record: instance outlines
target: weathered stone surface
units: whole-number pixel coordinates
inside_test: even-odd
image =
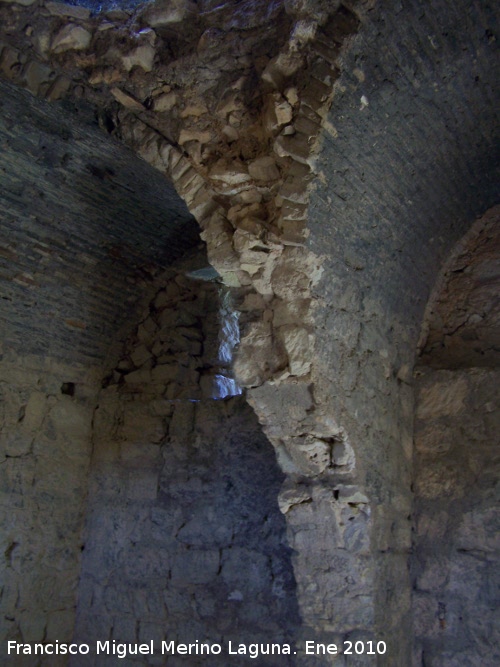
[[[175,105],[177,101],[177,96],[175,92],[171,91],[171,92],[161,94],[155,97],[153,107],[155,111],[160,112],[170,111]]]
[[[11,4],[17,4],[23,6],[29,6],[33,4],[37,0],[0,0],[2,2],[3,2]]]
[[[90,432],[93,406],[97,388],[96,378],[47,358],[37,362],[33,356],[28,370],[10,353],[1,360],[0,404],[0,456],[3,460],[0,488],[3,509],[0,518],[7,567],[2,576],[4,593],[2,597],[3,613],[9,613],[10,626],[2,629],[13,633],[24,641],[41,641],[49,637],[54,640],[54,620],[58,610],[68,621],[58,627],[58,641],[70,641],[74,623],[75,589],[80,564],[79,560],[88,471],[91,451]],[[69,377],[78,380],[78,396],[72,397],[61,393],[61,388]]]
[[[45,7],[51,15],[56,16],[68,17],[84,21],[90,18],[90,11],[88,8],[81,6],[73,6],[58,2],[45,2]]]
[[[463,378],[459,377],[455,380],[431,385],[427,387],[423,385],[420,391],[416,416],[421,420],[457,415],[464,410],[464,402],[467,392],[467,383]]]
[[[285,514],[295,506],[304,503],[312,502],[311,492],[305,487],[292,485],[289,483],[284,486],[280,492],[279,499],[278,499],[281,512]]]
[[[491,204],[491,160],[493,141],[491,34],[487,7],[436,2],[415,20],[415,6],[355,6],[361,15],[362,39],[349,41],[350,50],[341,54],[341,44],[359,28],[358,17],[343,4],[318,2],[288,2],[286,17],[277,3],[206,6],[190,24],[192,4],[177,2],[106,14],[106,22],[93,17],[98,33],[94,53],[68,49],[49,62],[69,80],[68,97],[97,103],[101,125],[130,144],[150,164],[168,174],[207,230],[215,210],[219,215],[213,236],[208,232],[209,254],[224,282],[259,291],[255,312],[246,311],[245,321],[270,324],[270,338],[284,346],[275,323],[314,332],[314,352],[308,384],[312,405],[304,415],[269,392],[259,414],[271,434],[277,404],[286,416],[276,428],[276,448],[294,447],[292,436],[332,444],[333,470],[306,470],[313,483],[312,503],[300,503],[290,514],[289,530],[296,555],[299,591],[305,623],[328,632],[383,632],[394,639],[387,665],[409,665],[409,584],[406,574],[410,485],[412,399],[410,370],[422,306],[444,254],[472,218]],[[7,18],[1,68],[4,75],[42,95],[50,94],[28,59],[49,57],[51,39],[65,21],[27,10],[2,6]],[[196,355],[196,342],[182,334],[172,337],[173,350],[155,349],[159,366],[171,364],[175,353],[186,378],[152,386],[121,380],[134,369],[118,367],[105,381],[120,383],[129,398],[162,391],[160,401],[199,400],[190,384],[197,372],[185,355]],[[203,186],[215,164],[241,162],[244,168],[259,156],[272,156],[272,141],[284,184],[253,179],[231,182],[215,177],[212,188]],[[334,448],[345,427],[352,436],[356,465],[347,472],[369,490],[370,506],[362,509],[330,481],[346,471],[335,470]],[[161,502],[154,475],[133,470],[123,492],[135,501]],[[451,497],[462,470],[437,462],[428,477],[434,501],[444,489]],[[119,66],[140,39],[158,49],[158,68]],[[235,204],[261,203],[262,234],[247,228],[248,217],[225,219]],[[27,296],[35,294],[43,272],[30,268],[17,272],[11,282]],[[285,387],[295,382],[284,360],[260,376],[288,396]],[[139,294],[154,276],[154,269],[132,252],[146,232],[130,243]],[[153,115],[155,91],[174,89],[180,98],[170,113]],[[72,335],[96,330],[87,316],[70,314],[63,318]],[[107,86],[119,83],[143,107],[113,104]],[[177,497],[204,488],[202,475],[168,486]],[[446,448],[423,432],[419,454],[440,458]],[[478,308],[462,323],[467,336],[483,331],[483,308]],[[443,399],[432,421],[443,424],[461,402]],[[214,614],[214,600],[200,595],[196,601],[197,619]],[[115,266],[99,279],[106,284],[119,272],[124,248],[111,248]],[[112,637],[108,609],[87,624],[90,637],[100,622]],[[313,166],[318,177],[313,190],[293,165]],[[180,426],[171,446],[176,458],[188,458]],[[123,195],[122,181],[99,165],[99,174]],[[147,24],[148,12],[158,25],[157,36],[132,32]],[[156,567],[169,568],[152,550],[141,549],[142,557]],[[331,433],[316,426],[332,415],[343,425]],[[322,569],[311,574],[309,554],[322,553]],[[269,89],[275,107],[267,122],[262,111]],[[257,603],[240,620],[257,619],[265,605]],[[14,481],[23,461],[7,461],[6,468]],[[166,595],[176,613],[190,614],[180,600]],[[290,475],[301,473],[291,456],[282,466]],[[490,357],[488,346],[477,345],[471,358]],[[450,648],[444,659],[472,661],[469,650],[454,657]],[[478,450],[469,462],[471,472],[483,469]],[[338,461],[354,460],[349,449],[340,446]],[[453,568],[453,586],[464,577],[461,564]],[[496,420],[494,407],[482,417],[488,427]],[[320,286],[316,271],[322,260],[327,270]],[[308,251],[289,256],[288,249],[308,244]],[[114,470],[103,476],[103,486],[113,486]],[[34,477],[28,470],[19,481],[28,488]],[[324,138],[320,155],[317,130],[323,122]],[[240,602],[244,593],[235,587],[230,602]],[[136,609],[147,611],[146,601],[137,594]],[[91,275],[102,265],[101,258],[87,267]],[[41,488],[51,489],[43,466]],[[433,646],[427,646],[424,659],[433,661]],[[96,72],[91,89],[86,81],[89,71]],[[215,375],[210,371],[201,377],[207,385]],[[200,632],[199,621],[191,622],[190,632]],[[250,254],[269,252],[266,262]],[[111,320],[106,313],[99,313],[98,323]],[[296,302],[313,304],[311,309],[299,308]],[[489,634],[479,621],[473,629]],[[125,450],[136,460],[136,447]],[[454,81],[444,97],[441,88]],[[145,519],[138,511],[134,524]],[[439,477],[448,476],[440,490]]]
[[[239,382],[246,386],[257,386],[261,384],[278,368],[283,366],[285,358],[282,351],[278,348],[272,337],[272,330],[270,324],[265,322],[258,322],[250,325],[242,337],[240,350],[235,361],[234,370]]]
[[[292,376],[301,376],[307,374],[311,368],[310,354],[312,343],[312,338],[306,329],[290,326],[283,327],[279,330],[288,358],[289,369]]]
[[[303,383],[287,384],[283,386],[268,384],[248,390],[248,400],[257,413],[263,416],[270,428],[270,436],[284,437],[289,431],[289,426],[292,419],[299,433],[304,431],[304,426],[300,423],[305,421],[313,407],[313,400],[310,385]]]
[[[90,45],[92,37],[91,33],[81,26],[73,24],[68,24],[62,28],[53,38],[51,44],[51,50],[56,54],[71,50],[79,51],[87,49]]]
[[[498,440],[498,409],[492,421],[484,420],[488,408],[484,398],[491,399],[492,404],[498,404],[498,371],[472,370],[422,372],[417,384],[417,415],[415,439],[416,494],[415,513],[417,531],[415,537],[416,557],[413,564],[413,575],[417,581],[414,601],[416,644],[426,655],[441,655],[443,645],[451,659],[457,659],[457,645],[467,646],[471,655],[490,654],[490,649],[478,646],[473,627],[457,620],[457,610],[463,619],[465,614],[473,618],[480,608],[482,626],[491,628],[490,587],[499,552],[498,528],[500,516],[488,491],[488,480],[498,476],[497,465],[491,459],[491,449]]]
[[[420,363],[437,368],[497,366],[499,345],[497,323],[499,318],[497,297],[498,289],[496,265],[500,246],[499,225],[500,207],[494,206],[475,222],[464,238],[460,240],[442,270],[435,289],[427,305],[420,345]]]
[[[179,137],[178,142],[181,146],[190,142],[196,142],[200,144],[206,144],[210,142],[212,135],[210,131],[206,130],[207,131],[197,130],[190,130],[182,129]]]
[[[318,474],[323,472],[332,465],[332,447],[331,442],[320,439],[313,436],[308,436],[304,438],[297,438],[288,444],[288,450],[295,461],[299,470],[315,474]]]
[[[47,82],[53,77],[53,72],[51,68],[40,64],[33,61],[27,65],[24,72],[24,76],[26,81],[26,87],[34,94],[38,93],[42,84]]]
[[[300,249],[295,249],[289,248],[282,256],[272,275],[272,287],[275,294],[286,302],[292,302],[296,299],[308,299],[310,292],[310,287],[320,278],[322,271],[320,262],[315,258],[308,255]]]
[[[274,159],[270,156],[265,156],[254,160],[249,163],[248,168],[249,175],[254,179],[258,181],[272,181],[276,180],[280,177],[280,173],[277,167]]]
[[[225,637],[234,636],[245,623],[252,637],[263,637],[270,626],[283,637],[292,637],[298,616],[293,593],[293,578],[288,553],[283,546],[284,526],[276,500],[282,477],[277,468],[272,448],[260,432],[255,416],[241,398],[218,399],[213,391],[193,400],[193,392],[168,401],[168,389],[175,383],[188,391],[192,366],[208,368],[217,358],[217,371],[228,358],[219,358],[218,287],[174,274],[146,312],[150,312],[137,329],[148,327],[153,354],[162,353],[166,331],[203,338],[203,357],[171,356],[174,363],[153,367],[151,376],[162,369],[169,370],[162,383],[137,384],[130,395],[128,378],[141,370],[126,374],[102,391],[94,423],[96,430],[91,505],[80,589],[81,606],[76,624],[76,636],[88,641],[92,619],[100,618],[99,636],[127,637],[138,620],[143,632],[181,635],[192,630],[192,606],[187,601],[186,591],[197,611],[199,637],[219,632]],[[149,352],[134,330],[126,346],[126,363],[117,363],[123,372],[129,369],[129,358],[141,364]],[[226,295],[221,312],[226,319],[232,312]],[[215,375],[196,376],[198,385]],[[254,485],[257,478],[266,483],[263,491]],[[108,454],[118,447],[119,458],[111,459]],[[143,600],[139,605],[139,589]]]
[[[128,73],[133,67],[140,67],[145,72],[150,72],[153,68],[154,60],[156,53],[154,47],[148,44],[146,44],[138,47],[122,58],[122,65]]]
[[[302,56],[297,52],[292,52],[290,53],[281,53],[273,58],[266,67],[262,75],[263,80],[270,84],[277,89],[281,89],[288,78],[289,78],[299,70],[302,65]]]
[[[211,179],[222,182],[222,183],[230,186],[242,184],[248,182],[250,178],[247,167],[241,163],[235,161],[230,163],[224,161],[220,161],[213,166],[209,175]]]
[[[138,111],[143,111],[144,107],[142,103],[130,95],[119,88],[115,87],[111,89],[111,93],[116,100],[126,108],[131,110]]]
[[[148,24],[154,28],[159,28],[173,24],[178,24],[188,17],[190,13],[194,13],[198,10],[196,4],[190,0],[157,0],[152,6],[147,9],[144,17]]]

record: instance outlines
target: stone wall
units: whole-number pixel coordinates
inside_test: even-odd
[[[423,309],[441,261],[475,217],[493,204],[497,192],[491,164],[495,162],[495,84],[491,59],[495,39],[493,13],[489,3],[356,3],[286,2],[160,3],[101,15],[55,3],[3,3],[0,69],[4,77],[47,99],[85,100],[97,106],[101,127],[125,142],[171,180],[200,224],[211,262],[227,284],[244,288],[241,342],[235,368],[288,477],[279,501],[288,518],[290,544],[297,552],[295,568],[304,629],[341,640],[348,637],[390,639],[387,656],[370,660],[389,666],[410,663],[409,573],[412,437],[412,368]]]
[[[455,369],[459,368],[484,367],[494,368],[500,366],[500,304],[498,298],[500,278],[498,268],[500,253],[500,207],[494,206],[478,219],[453,250],[442,270],[427,306],[419,344],[419,364],[436,368]]]
[[[23,358],[7,349],[2,356],[0,368],[0,466],[1,516],[2,582],[0,603],[2,644],[9,639],[25,642],[46,641],[70,641],[73,635],[76,606],[76,591],[79,574],[91,448],[91,421],[97,393],[97,373],[85,368],[69,367],[48,358],[44,360],[27,356]],[[26,660],[23,665],[36,664],[36,660]]]
[[[413,572],[415,631],[414,667],[457,667],[461,666],[494,667],[500,659],[497,617],[499,604],[500,514],[498,508],[498,482],[499,472],[498,451],[500,427],[499,371],[489,369],[466,369],[458,371],[421,369],[417,382],[415,437],[415,523]]]
[[[169,182],[125,147],[102,133],[95,118],[95,109],[85,104],[51,104],[5,82],[0,82],[0,170],[2,181],[0,196],[0,276],[2,295],[0,315],[4,343],[21,355],[51,356],[68,364],[102,365],[112,343],[128,332],[128,319],[135,320],[138,305],[154,287],[164,268],[200,242],[197,224]]]
[[[380,665],[410,665],[411,621],[408,564],[411,547],[413,388],[412,371],[424,308],[443,261],[470,225],[497,200],[495,134],[490,97],[494,84],[491,78],[491,46],[483,26],[493,26],[487,3],[481,6],[434,1],[418,7],[413,3],[377,3],[365,17],[360,31],[341,61],[343,75],[337,82],[321,150],[314,169],[324,177],[311,196],[309,208],[310,249],[324,257],[322,278],[313,292],[318,301],[314,322],[317,362],[313,373],[315,402],[343,428],[354,451],[356,463],[354,482],[369,501],[370,556],[366,563],[371,577],[363,579],[374,600],[374,627],[377,635],[390,638],[390,648]],[[366,627],[361,607],[359,626]]]
[[[153,289],[166,264],[200,241],[196,223],[163,177],[124,147],[102,134],[89,106],[54,106],[2,81],[0,124],[1,154],[0,231],[0,472],[2,553],[1,574],[1,640],[36,641],[69,641],[73,633],[91,450],[92,419],[106,361],[113,358],[124,331],[128,331],[143,298]]]
[[[236,395],[242,390],[219,379],[229,373],[224,320],[229,316],[227,290],[219,285],[196,281],[174,272],[146,311],[128,343],[124,354],[100,394],[93,422],[93,451],[88,513],[75,639],[88,643],[110,640],[129,642],[155,640],[158,650],[162,640],[249,643],[259,641],[293,642],[299,620],[290,550],[287,544],[284,519],[276,502],[283,477],[276,463],[273,448],[264,436],[253,412],[241,396],[221,398],[221,387]],[[226,650],[221,657],[191,656],[189,665],[227,665]],[[186,664],[183,658],[142,657],[137,663],[130,659],[126,664]],[[71,665],[114,664],[113,659],[95,655],[92,659],[76,658]],[[276,660],[260,657],[259,664],[273,666]],[[283,657],[279,664],[296,664]],[[221,345],[226,347],[221,359]]]
[[[359,19],[348,5],[292,2],[211,5],[181,2],[176,8],[159,3],[132,11],[93,17],[81,7],[75,10],[53,5],[23,9],[7,4],[4,13],[8,26],[1,64],[4,76],[42,96],[86,100],[97,105],[102,127],[127,142],[143,158],[170,177],[200,224],[210,260],[227,284],[243,288],[241,341],[235,367],[240,383],[255,388],[270,380],[263,394],[250,397],[286,471],[291,474],[283,507],[287,509],[304,502],[303,480],[311,479],[311,487],[317,472],[335,468],[350,471],[354,460],[344,431],[323,411],[315,412],[319,399],[311,389],[312,350],[311,289],[321,274],[320,262],[306,246],[307,200],[313,174],[310,158],[317,152],[320,132],[333,96],[333,83],[339,75],[338,59],[342,46],[359,27]],[[330,493],[323,506],[326,510],[334,499],[329,516],[319,515],[313,524],[319,528],[339,512],[348,515],[351,501],[357,522],[364,522],[365,497],[350,486]],[[298,562],[297,570],[302,573],[301,593],[327,584],[317,567],[331,580],[332,564],[322,565],[323,550],[328,551],[329,536],[324,534],[311,576],[318,579],[311,586],[308,572]],[[312,615],[306,625],[309,632],[331,630],[332,598],[315,614],[307,597],[301,602],[303,615]],[[298,401],[275,429],[273,423],[279,406],[289,406],[290,395]],[[371,600],[360,597],[356,586],[347,592],[363,610]],[[17,30],[28,21],[32,27],[23,33]],[[348,629],[357,628],[349,612]]]

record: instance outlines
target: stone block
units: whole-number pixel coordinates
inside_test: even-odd
[[[40,642],[44,640],[47,623],[47,614],[40,610],[35,610],[31,609],[20,614],[19,624],[23,642]],[[60,641],[64,641],[63,636]]]
[[[53,69],[36,61],[31,61],[26,66],[23,73],[23,76],[27,89],[35,95],[39,92],[41,85],[49,81],[53,75]]]
[[[262,79],[269,84],[270,84],[277,90],[284,88],[286,80],[294,74],[299,69],[302,64],[302,56],[298,53],[280,53],[269,61],[262,75]]]
[[[184,544],[197,547],[211,546],[220,547],[228,546],[232,538],[234,528],[228,516],[217,516],[211,508],[204,508],[204,510],[199,512],[199,516],[196,516],[185,524],[179,531],[177,535],[177,539]]]
[[[130,355],[130,357],[135,366],[139,368],[147,361],[151,358],[152,355],[150,351],[146,346],[142,344],[136,347]]]
[[[74,632],[75,616],[75,609],[65,609],[58,611],[53,611],[48,614],[47,629],[45,640],[48,641],[52,641],[59,640],[59,642],[66,642],[71,640]]]
[[[2,50],[0,61],[0,68],[3,73],[7,79],[12,80],[17,76],[21,54],[18,50],[7,47]]]
[[[443,562],[443,559],[433,559],[428,556],[423,572],[418,577],[416,584],[416,590],[436,594],[443,588],[447,581],[448,577],[448,568],[446,562]]]
[[[125,615],[124,611],[130,609],[128,600],[126,606],[122,608],[120,613],[113,616],[113,638],[118,642],[126,642],[126,643],[138,641],[138,634],[137,630],[138,622],[134,615]],[[120,611],[117,607],[116,611]]]
[[[81,26],[70,23],[65,26],[52,38],[51,49],[56,54],[71,50],[86,50],[90,45],[92,37],[90,32]]]
[[[334,440],[332,447],[332,455],[333,465],[341,467],[352,465],[354,462],[354,453],[352,449],[348,443],[344,441],[338,440]]]
[[[147,465],[153,467],[161,462],[160,449],[157,445],[145,444],[146,440],[146,436],[145,433],[142,437],[143,442],[124,442],[120,444],[120,460],[129,465],[139,465],[143,466]]]
[[[270,156],[264,156],[251,161],[248,166],[249,175],[255,180],[260,181],[272,181],[276,180],[281,176],[275,160]]]
[[[311,360],[312,338],[306,329],[300,328],[290,325],[282,327],[279,331],[288,357],[289,368],[291,376],[299,376],[306,375],[311,370]]]
[[[310,287],[318,280],[322,273],[321,264],[317,258],[314,259],[308,255],[300,248],[287,248],[280,259],[272,275],[272,287],[275,294],[285,301],[292,301],[298,298],[308,298]]]
[[[176,380],[178,375],[179,369],[178,365],[174,364],[166,364],[162,365],[158,365],[151,370],[151,382],[156,384],[160,384],[164,385]]]
[[[302,431],[301,422],[308,418],[308,413],[313,405],[311,393],[309,385],[305,383],[275,385],[267,384],[260,387],[251,389],[247,393],[249,402],[260,417],[266,423],[268,430],[268,435],[278,436],[290,433],[290,423],[297,423],[301,433]],[[281,414],[282,418],[277,419]]]
[[[145,344],[147,346],[152,344],[154,340],[155,335],[158,329],[156,324],[152,317],[148,317],[144,322],[140,324],[138,328],[137,333],[138,340]]]
[[[127,496],[130,500],[143,501],[155,500],[158,492],[158,486],[159,472],[156,470],[136,470],[133,472],[129,473],[127,485]]]
[[[443,454],[448,451],[453,445],[454,436],[446,426],[445,424],[435,424],[433,423],[431,427],[422,429],[417,429],[414,438],[415,449],[422,454]]]
[[[226,584],[231,589],[238,588],[243,591],[243,594],[247,593],[254,595],[258,592],[264,590],[270,585],[271,573],[269,560],[265,554],[252,550],[234,546],[232,548],[223,552],[221,573],[221,577]]]
[[[145,621],[140,621],[139,626],[139,637],[138,641],[141,643],[148,643],[152,641],[154,642],[154,646],[158,647],[161,646],[161,642],[165,640],[166,631],[164,626],[159,624]]]
[[[269,378],[273,371],[284,366],[285,360],[284,352],[276,346],[276,342],[271,333],[270,324],[265,322],[255,322],[249,326],[242,337],[239,349],[234,362],[234,373],[239,384],[243,386],[257,386]]]
[[[145,72],[150,72],[153,68],[155,55],[156,53],[154,47],[148,44],[145,44],[138,47],[121,59],[124,68],[128,73],[134,67],[140,67]]]
[[[299,438],[290,440],[287,447],[290,454],[300,469],[306,472],[318,474],[324,471],[331,466],[331,443],[327,441],[316,438],[313,436],[307,436],[304,438]]]
[[[45,7],[52,16],[59,16],[72,18],[84,21],[88,20],[90,17],[90,10],[82,6],[73,6],[58,2],[46,2]]]
[[[116,100],[126,108],[131,110],[138,111],[143,111],[144,107],[142,103],[129,94],[116,87],[113,87],[110,92]]]
[[[197,7],[195,3],[190,0],[158,0],[148,8],[144,14],[144,19],[148,24],[154,28],[161,28],[180,23],[185,20],[188,15],[197,12]]]
[[[164,549],[156,547],[158,546],[151,547],[144,543],[144,541],[137,540],[132,543],[131,550],[128,555],[123,557],[124,570],[123,573],[128,585],[134,588],[139,587],[143,589],[148,585],[152,588],[159,586],[164,585],[168,578],[170,563],[170,554]],[[141,535],[139,530],[137,536]]]
[[[461,377],[456,378],[450,377],[449,381],[437,381],[432,384],[427,384],[421,387],[418,398],[416,417],[421,420],[455,416],[461,413],[465,408],[465,401],[468,391],[468,387],[465,378]]]
[[[212,167],[209,173],[209,177],[213,180],[222,182],[223,184],[231,186],[246,183],[250,180],[250,176],[248,172],[248,168],[242,163],[237,161],[227,162],[229,161],[220,160]]]
[[[211,141],[212,135],[209,130],[201,131],[203,130],[189,129],[182,129],[179,135],[178,144],[182,146],[190,142],[195,142],[199,143],[203,145],[208,143]],[[175,178],[173,177],[175,183]]]
[[[60,99],[64,97],[68,91],[71,85],[71,81],[68,77],[64,76],[58,76],[54,81],[50,87],[45,97],[49,101],[55,101]]]
[[[312,501],[311,493],[307,488],[302,485],[296,485],[289,480],[283,487],[279,494],[278,501],[279,506],[282,513],[285,514],[295,506],[303,503],[307,503]]]
[[[298,132],[291,137],[280,135],[274,143],[273,147],[276,154],[281,157],[290,157],[299,162],[307,164],[313,153],[313,147],[307,135]]]
[[[184,403],[182,404],[177,404],[169,426],[169,437],[174,438],[184,438],[190,434],[194,426],[195,414],[195,405],[192,403]]]
[[[0,435],[0,444],[4,450],[6,456],[15,458],[16,457],[21,457],[27,455],[31,450],[33,443],[33,437],[25,433],[7,433],[5,432]]]
[[[79,441],[90,442],[92,413],[88,406],[76,401],[68,396],[61,396],[57,402],[52,408],[50,414],[50,419],[57,435],[68,442],[75,443]]]
[[[140,384],[149,385],[151,384],[151,371],[147,369],[139,369],[128,374],[124,376],[125,382],[130,385],[136,385]]]
[[[220,563],[220,556],[218,550],[212,550],[190,549],[179,554],[175,557],[172,565],[171,574],[172,585],[196,585],[213,583],[218,574]]]

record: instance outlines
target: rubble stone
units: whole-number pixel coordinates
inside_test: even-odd
[[[53,38],[51,44],[51,50],[56,54],[71,50],[77,51],[87,49],[90,45],[92,37],[91,33],[81,26],[73,24],[68,24],[62,28]]]

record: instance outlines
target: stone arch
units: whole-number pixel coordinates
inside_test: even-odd
[[[414,551],[412,572],[415,622],[415,664],[457,664],[464,661],[492,666],[497,660],[493,615],[497,604],[493,593],[499,556],[497,503],[495,499],[495,485],[498,478],[498,363],[499,359],[498,282],[499,245],[498,230],[498,206],[479,218],[452,252],[442,271],[428,306],[422,334],[416,384],[415,433]]]
[[[336,85],[334,103],[328,115],[323,146],[314,167],[326,176],[312,192],[309,207],[309,248],[324,256],[323,275],[312,291],[318,304],[314,318],[316,364],[312,375],[317,417],[329,415],[331,432],[342,426],[357,459],[354,474],[315,477],[317,498],[327,501],[318,505],[317,525],[333,524],[340,528],[330,549],[331,588],[338,584],[337,609],[345,605],[341,619],[312,591],[310,601],[311,616],[330,617],[346,636],[374,632],[378,637],[391,636],[392,654],[374,660],[384,664],[411,664],[411,613],[408,559],[411,548],[413,425],[413,368],[424,309],[441,263],[475,218],[499,200],[495,172],[497,148],[489,114],[490,46],[481,27],[489,22],[487,7],[479,14],[464,7],[448,12],[442,3],[432,3],[416,15],[408,6],[374,7],[343,59],[343,73]],[[359,494],[359,542],[351,543],[348,559],[342,537],[346,522],[335,514],[335,492],[341,497],[343,487]],[[470,38],[477,58],[474,73],[468,72]],[[440,36],[434,47],[440,56],[430,57],[429,35]],[[462,31],[455,28],[460,16],[468,27]],[[305,509],[313,516],[315,500]]]
[[[178,17],[160,4],[140,9],[131,16],[119,14],[105,20],[91,17],[87,10],[50,6],[49,17],[38,16],[36,28],[27,36],[35,62],[26,62],[26,44],[9,44],[2,54],[3,74],[36,93],[52,98],[81,96],[101,108],[101,124],[119,136],[150,164],[167,174],[199,222],[211,262],[227,284],[242,289],[242,336],[235,370],[243,385],[256,388],[270,382],[269,388],[249,398],[277,452],[284,469],[297,478],[335,466],[351,469],[355,461],[344,429],[320,418],[304,424],[304,416],[315,409],[310,377],[312,365],[307,353],[313,344],[310,289],[321,275],[320,260],[307,247],[307,203],[313,175],[312,160],[318,150],[321,129],[333,95],[333,84],[339,75],[338,60],[342,45],[358,29],[359,19],[346,4],[335,3],[327,9],[307,5],[254,3],[251,13],[244,4],[234,17],[232,4],[217,10],[215,18],[229,33],[225,41],[213,29],[211,12],[201,12],[195,23],[196,55],[191,42],[191,59],[173,87],[155,85],[154,78],[164,76],[164,70],[153,71],[152,62],[163,53],[173,32],[181,53],[189,42],[183,18],[194,19],[187,2],[183,4]],[[204,60],[215,61],[221,48],[226,55],[242,34],[246,37],[238,46],[238,58],[231,57],[232,72],[224,76],[226,90],[214,85],[204,75]],[[286,487],[285,510],[303,501],[304,490],[293,482]],[[274,426],[272,416],[277,405],[287,403],[294,400],[293,416]],[[190,68],[201,77],[200,89],[184,99],[182,92],[183,80],[191,80]],[[109,27],[114,48],[104,52],[98,47]],[[352,488],[340,504],[365,503]],[[27,21],[22,12],[6,10],[10,21]],[[170,121],[174,104],[183,112]],[[86,57],[92,46],[101,58]],[[144,95],[144,80],[150,93]]]
[[[2,232],[1,237],[1,422],[2,554],[2,641],[70,641],[73,632],[76,585],[79,575],[91,447],[92,416],[107,358],[112,358],[145,296],[156,289],[164,267],[200,243],[198,227],[171,185],[127,148],[104,136],[87,109],[53,106],[1,81],[2,114],[0,118],[2,190],[1,197]]]
[[[155,127],[153,112],[166,113],[177,93],[166,87],[143,100],[141,79],[149,78],[157,47],[163,54],[173,23],[179,34],[179,43],[186,42],[186,29],[177,19],[165,18],[162,8],[147,7],[141,15],[118,15],[110,22],[92,18],[86,9],[50,5],[47,16],[7,4],[7,21],[19,25],[32,17],[36,25],[23,34],[14,30],[2,52],[2,69],[6,77],[50,99],[82,97],[102,108],[101,124],[121,137],[148,162],[168,174],[201,225],[210,260],[227,284],[242,287],[243,332],[237,370],[244,384],[257,386],[276,376],[275,388],[285,381],[297,395],[299,411],[290,432],[273,434],[271,423],[265,423],[268,406],[252,400],[274,444],[282,453],[284,440],[293,447],[304,438],[306,447],[296,456],[295,473],[309,472],[308,460],[319,456],[320,466],[332,465],[332,450],[336,444],[339,465],[352,464],[352,457],[345,453],[343,430],[315,426],[314,433],[296,439],[303,410],[312,408],[308,378],[312,365],[303,355],[312,342],[310,327],[310,288],[320,275],[319,261],[305,248],[307,199],[311,175],[310,160],[316,151],[323,117],[332,99],[332,83],[338,75],[336,63],[342,41],[357,28],[358,20],[348,8],[335,4],[332,15],[324,11],[312,15],[307,8],[282,7],[263,3],[249,13],[243,8],[234,21],[231,15],[221,16],[236,33],[243,27],[249,36],[235,69],[243,68],[222,100],[215,138],[207,125],[206,109],[195,93],[193,103],[184,103],[182,124],[174,124],[175,136],[169,138],[171,128]],[[210,26],[210,11],[200,40],[198,60],[214,57],[220,44]],[[103,34],[109,28],[116,28],[115,51],[102,53],[103,64],[85,56],[93,45],[98,53]],[[295,504],[296,492],[289,489],[283,508]],[[255,63],[248,64],[248,50],[254,51]],[[108,112],[110,99],[115,101],[115,108]],[[251,86],[258,82],[258,90],[254,96]],[[262,37],[255,33],[267,24]],[[255,110],[256,97],[263,112]],[[280,401],[289,398],[279,390]],[[119,67],[110,66],[109,56]]]
[[[6,8],[7,22],[23,29],[7,35],[1,63],[4,75],[49,97],[81,95],[101,107],[101,125],[119,134],[153,164],[169,172],[204,229],[210,259],[227,282],[248,290],[238,371],[250,387],[248,394],[289,477],[281,496],[298,556],[299,594],[307,631],[323,633],[340,643],[346,636],[391,637],[396,647],[383,664],[409,663],[409,584],[407,568],[410,500],[412,365],[422,311],[439,263],[472,217],[493,202],[494,180],[483,165],[493,154],[490,50],[493,40],[488,6],[435,2],[423,9],[390,3],[329,4],[330,15],[321,2],[256,3],[250,16],[246,2],[229,18],[228,6],[190,16],[189,30],[181,21],[193,7],[183,2],[176,18],[157,5],[135,14],[93,18],[83,11],[50,7],[49,17],[39,16],[31,34],[23,32],[32,10]],[[198,97],[181,108],[185,116],[167,127],[155,125],[155,110],[166,118],[189,78],[189,65],[214,61],[235,36],[248,38],[257,55],[252,66],[244,49],[230,62],[249,77],[232,80],[226,69],[219,88],[222,118],[216,115],[217,137]],[[144,92],[154,76],[152,65],[170,54],[187,64],[178,86]],[[102,33],[114,26],[123,47],[89,54],[89,45],[103,43]],[[257,119],[251,93],[256,87],[259,102],[266,101],[264,116]],[[226,40],[215,28],[214,17],[235,33]],[[202,92],[210,91],[208,68],[203,68]],[[308,559],[309,544],[315,543],[317,559]],[[277,408],[288,417],[273,423]],[[191,34],[197,38],[196,51],[188,46]],[[312,363],[303,354],[314,346]],[[260,200],[259,186],[270,192]],[[170,53],[165,45],[174,33]]]

